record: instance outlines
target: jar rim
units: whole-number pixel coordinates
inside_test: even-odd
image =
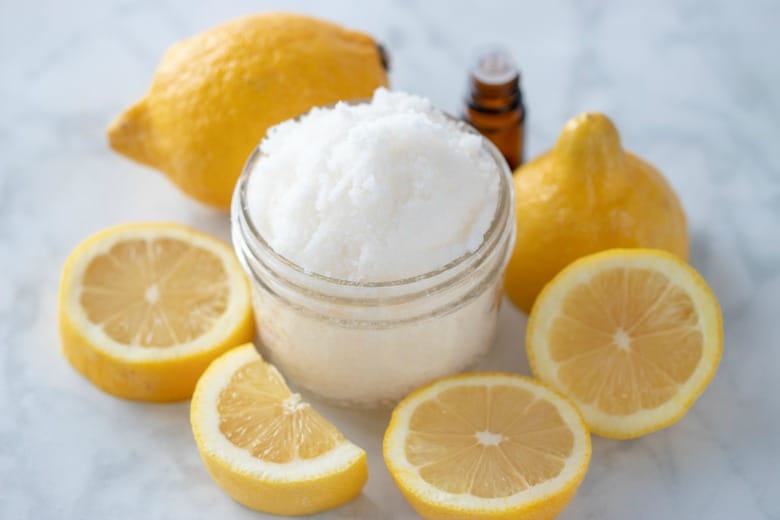
[[[247,201],[247,186],[256,162],[264,156],[259,144],[250,155],[245,164],[236,185],[232,200],[233,225],[241,224],[240,232],[246,241],[246,230],[257,245],[276,262],[304,278],[312,279],[322,284],[336,288],[364,288],[368,289],[397,288],[419,284],[436,278],[457,268],[472,259],[484,256],[499,238],[507,224],[504,215],[510,210],[514,200],[511,171],[503,156],[496,146],[469,124],[439,109],[434,109],[446,118],[455,123],[463,130],[480,137],[482,144],[495,164],[495,170],[499,178],[498,200],[491,222],[478,247],[435,269],[414,276],[377,282],[349,280],[325,275],[306,269],[277,251],[269,244],[257,228],[249,212]],[[333,107],[341,103],[354,105],[367,103],[371,99],[355,99],[326,105],[317,108]],[[306,114],[294,118],[299,119]]]

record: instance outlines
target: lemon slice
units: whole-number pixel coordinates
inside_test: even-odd
[[[579,407],[593,432],[610,438],[632,438],[666,427],[681,418],[704,389],[716,371],[722,352],[723,334],[720,310],[716,298],[703,280],[691,267],[675,256],[661,251],[634,249],[630,250],[612,250],[589,256],[572,263],[551,281],[537,300],[530,315],[526,343],[533,373],[571,398]]]
[[[291,392],[275,367],[264,362],[250,343],[225,354],[212,363],[198,383],[191,404],[191,423],[197,446],[208,470],[219,486],[236,501],[252,509],[275,514],[290,515],[311,514],[340,505],[359,495],[367,479],[367,464],[365,452],[344,438],[342,434],[297,394]]]
[[[537,382],[523,376],[495,373],[477,373],[460,375],[437,381],[410,394],[395,409],[385,435],[383,450],[387,467],[409,503],[423,518],[494,519],[552,519],[566,506],[584,477],[591,454],[590,436],[579,412],[568,400]]]
[[[71,253],[64,266],[59,295],[59,322],[64,354],[77,370],[104,391],[123,398],[153,401],[169,401],[189,398],[199,377],[211,361],[224,351],[252,339],[254,331],[248,283],[231,248],[223,242],[182,225],[165,223],[141,223],[116,226],[100,232],[84,241]]]

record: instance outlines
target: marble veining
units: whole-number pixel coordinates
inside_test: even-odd
[[[0,412],[0,519],[162,519],[263,518],[230,501],[211,481],[199,459],[189,428],[187,403],[152,405],[126,402],[104,395],[76,374],[59,353],[56,326],[56,294],[60,267],[69,251],[85,236],[106,226],[129,220],[170,220],[184,222],[227,239],[228,219],[184,198],[161,176],[108,151],[103,127],[121,109],[143,93],[159,58],[170,43],[240,14],[273,8],[309,12],[375,34],[392,52],[394,87],[429,96],[442,108],[458,114],[471,52],[482,43],[501,42],[513,51],[521,65],[529,115],[527,151],[531,156],[551,146],[564,120],[583,110],[606,110],[622,131],[624,144],[660,167],[678,192],[687,211],[692,239],[692,261],[715,290],[723,307],[726,336],[724,359],[712,384],[684,419],[669,429],[627,443],[595,438],[592,465],[581,489],[561,518],[611,520],[780,519],[780,322],[777,311],[780,306],[780,71],[775,54],[780,50],[780,4],[771,1],[539,2],[291,1],[33,1],[0,3]],[[380,456],[380,440],[388,417],[386,412],[364,413],[321,407],[322,411],[369,453],[370,479],[361,498],[319,519],[407,519],[415,516],[391,482]],[[529,371],[521,351],[526,317],[507,304],[503,310],[499,342],[483,368]]]

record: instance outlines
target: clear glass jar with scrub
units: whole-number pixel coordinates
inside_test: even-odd
[[[493,161],[499,184],[498,201],[492,221],[479,247],[442,267],[410,278],[386,282],[357,282],[332,278],[306,271],[272,249],[251,221],[247,200],[247,185],[256,162],[264,160],[259,148],[250,157],[236,186],[231,213],[232,238],[236,252],[251,281],[261,354],[278,367],[295,387],[337,405],[368,408],[392,405],[412,390],[434,379],[464,370],[477,364],[494,343],[503,288],[503,273],[513,246],[515,233],[514,204],[511,174],[498,148],[482,137],[483,145]],[[459,122],[469,133],[478,132]]]

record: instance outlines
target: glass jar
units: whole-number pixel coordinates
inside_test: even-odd
[[[263,356],[278,367],[294,386],[334,404],[355,407],[372,407],[392,405],[412,390],[434,379],[472,367],[486,354],[494,342],[503,290],[503,273],[512,250],[515,236],[514,198],[510,171],[498,148],[482,137],[483,145],[495,162],[495,172],[499,180],[498,202],[492,222],[479,248],[438,269],[410,278],[388,282],[364,283],[331,278],[307,271],[274,251],[255,228],[248,211],[246,188],[255,163],[264,157],[258,147],[250,157],[236,186],[231,208],[231,231],[235,250],[251,281],[254,310]],[[466,131],[477,133],[474,129],[450,116]]]

